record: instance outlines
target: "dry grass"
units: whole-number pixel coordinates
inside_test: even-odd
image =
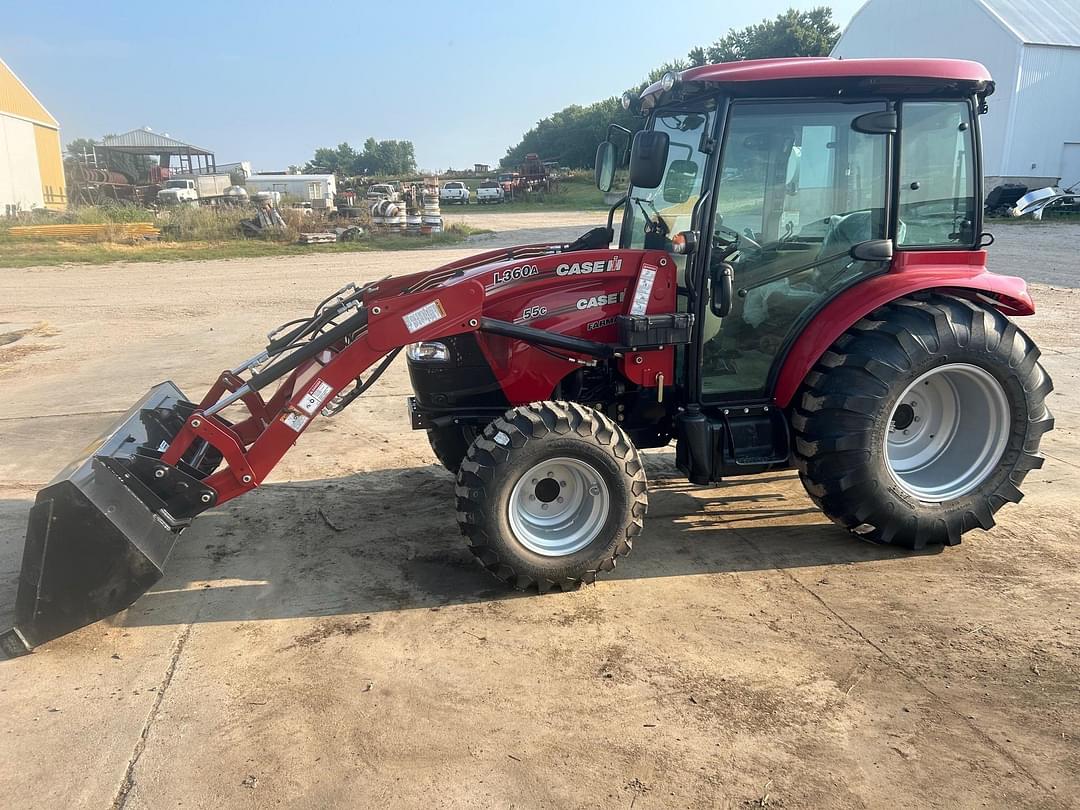
[[[442,233],[429,236],[371,235],[360,241],[315,245],[300,245],[295,243],[295,236],[299,231],[294,224],[284,233],[287,239],[292,234],[292,242],[258,238],[245,239],[231,234],[223,239],[197,239],[194,235],[205,232],[193,227],[182,240],[132,243],[102,241],[98,242],[50,241],[14,239],[0,232],[0,268],[13,268],[70,264],[103,264],[115,262],[132,262],[221,259],[297,255],[328,252],[355,252],[418,249],[430,247],[444,247],[461,243],[470,235],[487,232],[462,225],[452,225]],[[303,230],[320,230],[306,224]]]

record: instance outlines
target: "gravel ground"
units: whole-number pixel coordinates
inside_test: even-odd
[[[675,477],[671,450],[648,453],[652,498],[645,538],[611,576],[576,593],[531,597],[508,593],[474,564],[454,526],[452,478],[436,466],[423,434],[410,431],[403,406],[409,383],[401,363],[341,417],[317,422],[260,489],[202,516],[179,542],[163,581],[130,610],[0,666],[1,794],[7,807],[235,807],[646,808],[1070,807],[1080,791],[1080,582],[1075,555],[1080,533],[1080,338],[1074,326],[1080,291],[1034,285],[1040,313],[1025,322],[1058,386],[1051,400],[1059,425],[1045,442],[1047,466],[1028,477],[1024,503],[1004,509],[993,533],[973,532],[959,548],[914,555],[858,542],[821,517],[791,471],[696,488]],[[255,350],[266,331],[345,281],[422,269],[488,246],[571,236],[602,216],[469,214],[469,223],[501,230],[463,249],[166,264],[11,270],[0,272],[0,334],[25,333],[0,348],[0,606],[11,605],[32,493],[152,383],[170,377],[191,394],[205,390],[216,372]],[[1046,226],[1009,226],[992,250],[994,269],[1068,274],[1059,232]]]
[[[995,236],[995,242],[989,249],[989,267],[996,272],[1021,276],[1030,282],[1075,288],[1080,286],[1080,264],[1077,260],[1077,251],[1080,244],[1080,223],[1068,222],[1036,222],[1028,220],[1021,222],[1008,222],[988,220],[984,227]]]

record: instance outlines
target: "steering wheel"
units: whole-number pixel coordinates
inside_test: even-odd
[[[713,229],[713,235],[714,241],[718,242],[720,247],[726,247],[735,246],[739,249],[746,247],[752,248],[759,252],[763,250],[762,246],[753,238],[730,227],[720,224],[714,224]],[[723,238],[728,236],[729,234],[731,238]]]

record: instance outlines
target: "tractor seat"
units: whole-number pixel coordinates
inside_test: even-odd
[[[819,258],[823,259],[827,257],[845,253],[854,245],[873,239],[872,222],[872,212],[867,210],[854,212],[844,215],[834,215],[829,218],[830,222],[819,253]]]

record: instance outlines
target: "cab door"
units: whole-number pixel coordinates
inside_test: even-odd
[[[701,230],[712,237],[708,262],[714,267],[725,261],[735,269],[731,313],[721,319],[704,306],[700,383],[702,403],[768,400],[783,352],[815,312],[842,289],[889,266],[887,262],[855,260],[849,252],[854,245],[886,238],[888,229],[887,200],[892,133],[864,131],[869,114],[886,112],[885,102],[737,101],[729,105],[711,225]]]

